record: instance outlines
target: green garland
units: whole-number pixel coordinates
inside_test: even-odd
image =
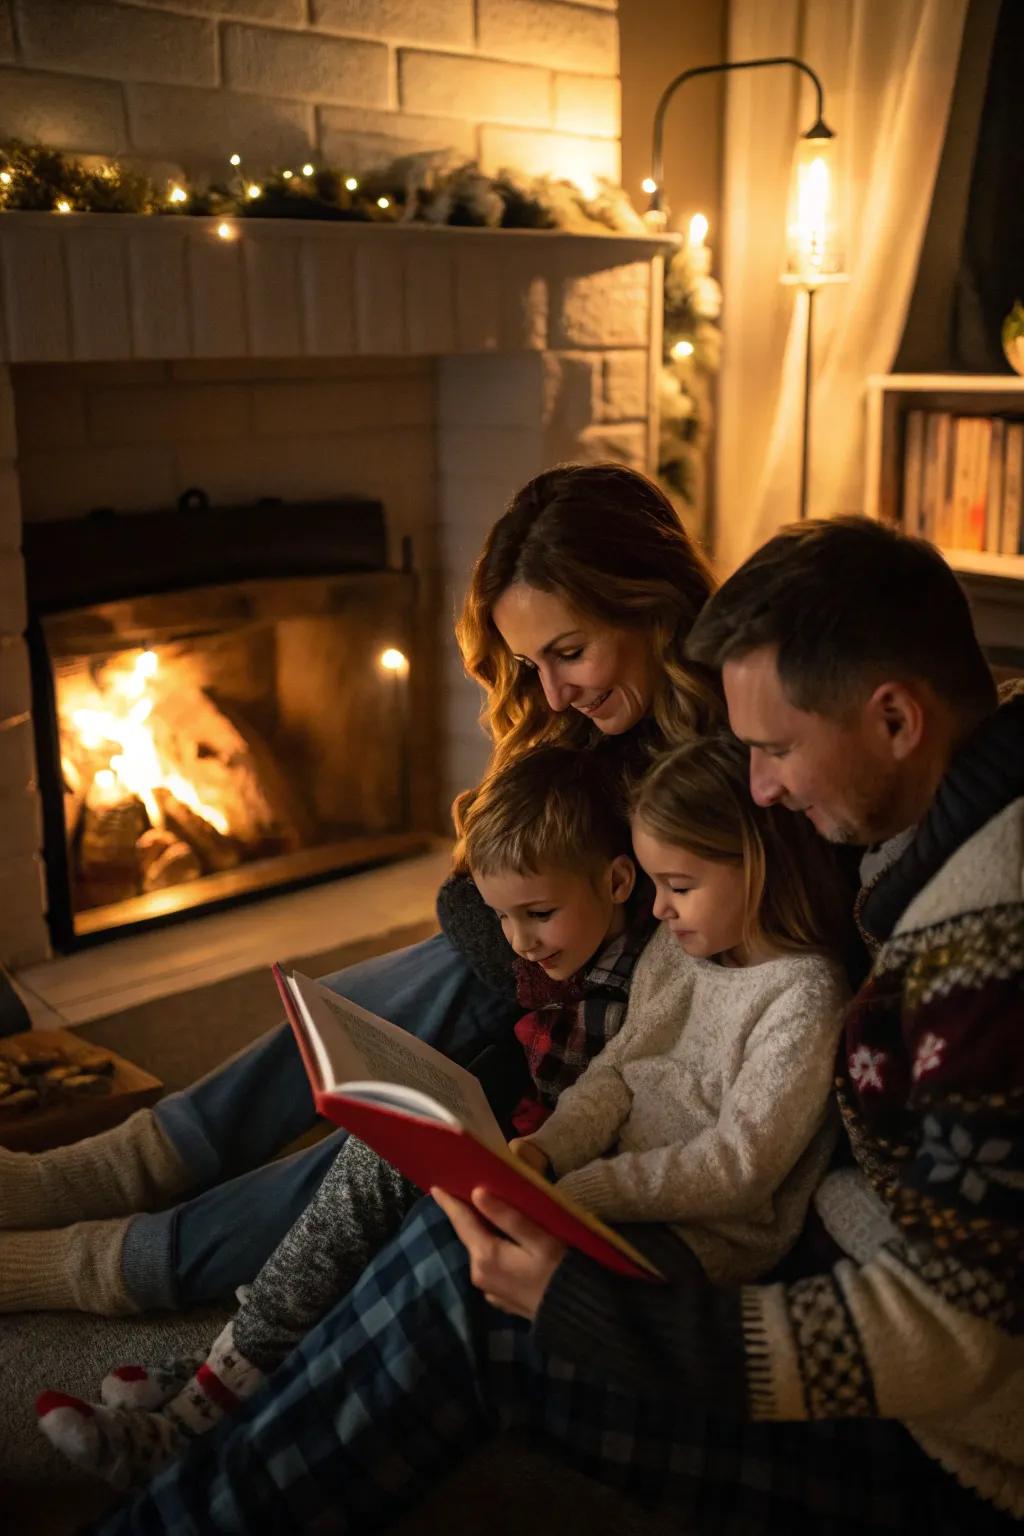
[[[454,163],[447,152],[411,155],[359,177],[330,166],[281,167],[258,179],[246,176],[238,156],[232,156],[228,178],[192,187],[182,181],[162,183],[116,161],[80,160],[49,147],[12,139],[0,144],[0,211],[119,213],[170,217],[283,218],[395,224],[413,221],[447,226],[649,234],[622,188],[602,181],[591,196],[570,181],[505,173],[489,178],[474,163]],[[704,503],[704,476],[711,422],[713,377],[719,365],[721,293],[709,272],[710,252],[691,237],[667,262],[665,286],[664,351],[659,393],[660,425],[658,475],[667,490],[701,513]]]

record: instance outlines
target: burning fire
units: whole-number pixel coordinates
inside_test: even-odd
[[[143,803],[153,828],[165,827],[166,817],[155,791],[162,787],[223,835],[229,835],[229,820],[218,807],[202,801],[193,784],[163,760],[149,723],[155,703],[152,686],[159,673],[159,658],[152,649],[126,653],[104,669],[101,688],[94,681],[82,687],[88,701],[66,711],[78,735],[79,745],[91,755],[106,756],[108,764],[94,771],[92,799],[96,805],[114,805],[133,795]],[[75,775],[74,764],[65,762],[65,773]]]

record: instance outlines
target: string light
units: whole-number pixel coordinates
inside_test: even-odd
[[[671,347],[671,356],[678,360],[694,355],[694,344],[688,340],[679,340]]]
[[[689,223],[688,236],[690,245],[696,247],[704,245],[709,231],[709,221],[703,213],[698,212],[693,215]]]
[[[344,185],[347,190],[351,192],[357,190],[359,183],[356,177],[351,176],[345,179]]]
[[[56,205],[56,212],[60,214],[67,214],[71,212],[71,203],[64,199],[60,199]]]
[[[168,201],[174,204],[180,204],[188,201],[188,193],[180,186],[176,184],[171,186],[168,196]]]
[[[307,162],[302,167],[302,175],[305,177],[309,177],[313,176],[315,168],[311,163]]]
[[[285,181],[292,179],[294,173],[289,169],[285,169],[282,173],[282,179],[287,180]]]
[[[241,156],[234,152],[229,158],[229,163],[234,167],[239,167],[241,163]]]
[[[654,193],[657,189],[657,182],[649,176],[644,178],[641,184],[642,190],[649,195]]]
[[[382,209],[387,209],[390,205],[390,200],[385,196],[380,196],[377,200],[377,206]]]
[[[381,667],[388,671],[397,672],[405,670],[408,664],[407,659],[401,651],[395,648],[388,648],[381,653],[379,660]]]
[[[10,173],[6,170],[0,173],[0,184],[6,186],[11,184],[13,179]]]
[[[251,200],[258,199],[262,194],[262,187],[255,183],[250,183],[246,189],[247,197]]]
[[[227,221],[223,221],[216,227],[216,234],[223,240],[227,241],[235,238],[235,231],[233,226]]]

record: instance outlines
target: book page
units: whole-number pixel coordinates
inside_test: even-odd
[[[503,1148],[507,1145],[477,1078],[410,1033],[360,1007],[300,973],[293,973],[288,981],[301,1011],[321,1074],[322,1088],[343,1091],[347,1083],[378,1081],[406,1086],[434,1099],[486,1145]]]

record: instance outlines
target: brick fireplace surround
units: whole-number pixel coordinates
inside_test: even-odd
[[[20,968],[49,956],[27,653],[21,527],[108,506],[129,514],[168,506],[195,484],[223,507],[270,495],[289,502],[355,492],[384,503],[394,563],[404,535],[412,536],[421,594],[412,694],[417,824],[439,828],[452,793],[473,779],[485,755],[475,690],[463,678],[450,624],[483,534],[519,483],[558,460],[608,458],[647,468],[654,443],[651,380],[660,349],[660,258],[665,242],[638,237],[244,220],[222,240],[213,220],[18,213],[0,215],[0,962]],[[120,155],[160,176],[223,176],[228,153],[240,152],[246,174],[310,159],[363,172],[402,153],[446,148],[492,172],[504,167],[584,178],[619,174],[618,18],[611,0],[78,0],[0,0],[0,135],[42,140],[76,154]]]
[[[463,678],[449,628],[482,536],[518,484],[558,460],[610,458],[641,467],[650,462],[650,361],[659,355],[656,241],[608,236],[317,225],[245,220],[234,240],[219,239],[214,221],[16,214],[1,221],[0,409],[0,961],[17,968],[49,955],[26,649],[21,522],[83,513],[99,503],[128,512],[169,504],[189,485],[201,484],[221,505],[269,494],[292,500],[344,492],[372,493],[384,499],[395,557],[402,535],[412,534],[422,586],[416,741],[428,766],[417,816],[436,826],[455,789],[473,781],[484,756],[475,689]]]

